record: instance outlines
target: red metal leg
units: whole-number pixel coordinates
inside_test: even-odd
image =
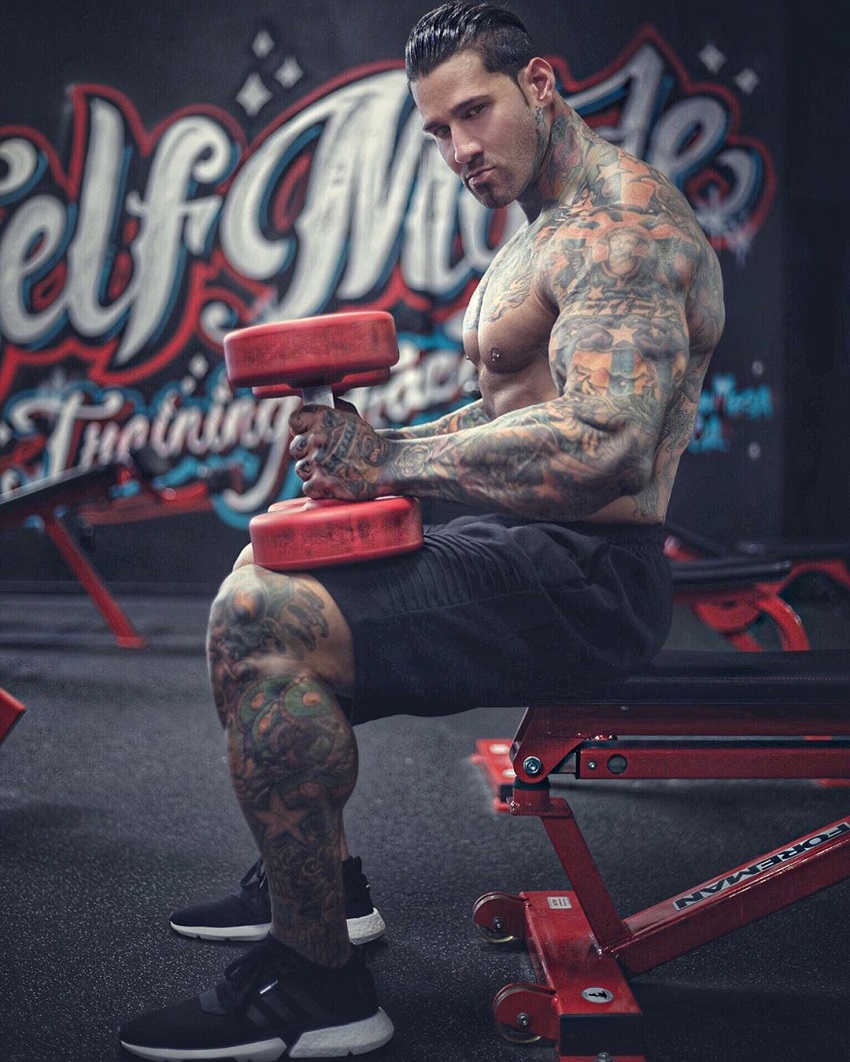
[[[787,601],[780,597],[778,587],[767,587],[760,601],[762,610],[775,621],[780,641],[781,648],[786,651],[803,651],[810,650],[811,646],[800,616]]]
[[[520,893],[518,898],[496,892],[481,898],[474,910],[474,920],[490,939],[524,939],[539,983],[508,985],[495,996],[493,1009],[498,1028],[506,1038],[520,1041],[543,1038],[556,1041],[558,1062],[591,1062],[605,1051],[616,1059],[644,1061],[639,1010],[625,978],[643,973],[850,876],[850,819],[840,819],[628,918],[621,920],[565,799],[549,799],[545,783],[535,789],[518,788],[510,805],[513,814],[539,815],[573,888],[554,893]]]
[[[550,987],[549,1011],[554,1013],[558,1023],[549,1023],[547,1038],[555,1040],[557,1057],[562,1062],[593,1062],[606,1053],[618,1061],[644,1062],[643,1023],[639,1007],[615,959],[598,951],[593,931],[575,895],[567,890],[558,894],[534,892],[520,894],[526,904],[527,944],[535,973],[541,984]],[[525,1002],[522,997],[499,994],[494,1001],[494,1012],[497,1022],[515,1020],[516,1006]]]
[[[25,710],[25,706],[19,701],[0,687],[0,742],[3,741]]]
[[[499,990],[493,1001],[494,1020],[501,1035],[512,1042],[526,1043],[541,1039],[553,1041],[559,1062],[594,1062],[606,1052],[618,1062],[644,1062],[641,1012],[614,958],[599,952],[592,929],[572,889],[557,893],[525,892],[515,896],[495,892],[479,899],[472,917],[487,938],[496,941],[524,938],[538,983],[512,983]]]
[[[103,616],[115,636],[117,644],[123,648],[144,648],[146,644],[143,638],[136,632],[131,623],[112,596],[67,529],[55,515],[42,514],[45,531],[61,554],[76,577]]]
[[[549,810],[537,812],[569,881],[581,898],[581,907],[599,945],[612,945],[621,941],[628,932],[598,870],[580,829],[566,800],[559,797],[549,801]],[[511,812],[517,814],[529,814],[528,810],[517,810],[517,803],[511,803]]]
[[[629,933],[628,939],[613,946],[611,950],[629,975],[642,973],[785,907],[850,876],[850,819],[839,820],[733,869],[625,920]]]

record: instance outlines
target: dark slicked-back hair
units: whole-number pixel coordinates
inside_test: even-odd
[[[537,54],[526,28],[517,16],[503,8],[491,4],[454,0],[433,10],[421,18],[410,33],[405,50],[405,65],[408,81],[412,83],[432,72],[440,64],[464,49],[472,49],[480,55],[487,72],[502,73],[516,80],[519,72]]]

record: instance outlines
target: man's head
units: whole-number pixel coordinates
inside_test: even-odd
[[[405,63],[408,80],[412,83],[432,72],[437,66],[464,49],[471,49],[479,54],[487,72],[504,74],[516,81],[519,72],[536,54],[533,43],[519,18],[503,8],[484,3],[474,3],[467,0],[454,0],[424,15],[410,33],[405,52]]]
[[[535,199],[549,142],[550,131],[557,109],[554,73],[550,64],[536,55],[527,32],[515,16],[502,8],[480,3],[451,2],[422,17],[410,36],[406,53],[406,68],[413,98],[422,117],[424,130],[434,138],[441,156],[476,199],[491,208],[519,201],[524,208]]]

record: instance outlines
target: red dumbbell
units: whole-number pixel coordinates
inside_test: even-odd
[[[377,310],[312,317],[288,322],[255,325],[229,333],[223,341],[228,381],[234,386],[250,386],[259,398],[293,395],[300,390],[305,404],[333,405],[333,393],[385,381],[399,356],[393,316]],[[369,501],[353,502],[300,498],[273,504],[268,511],[253,518],[249,526],[255,562],[271,570],[288,571],[373,559],[414,550],[423,543],[419,502],[407,497],[387,496]]]

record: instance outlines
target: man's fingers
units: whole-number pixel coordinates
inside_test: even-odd
[[[290,415],[289,422],[290,430],[292,434],[302,434],[308,431],[313,424],[317,423],[317,419],[327,407],[316,405],[301,405]]]
[[[307,436],[303,434],[298,434],[292,441],[290,447],[290,454],[296,460],[305,454],[308,448],[308,440]]]

